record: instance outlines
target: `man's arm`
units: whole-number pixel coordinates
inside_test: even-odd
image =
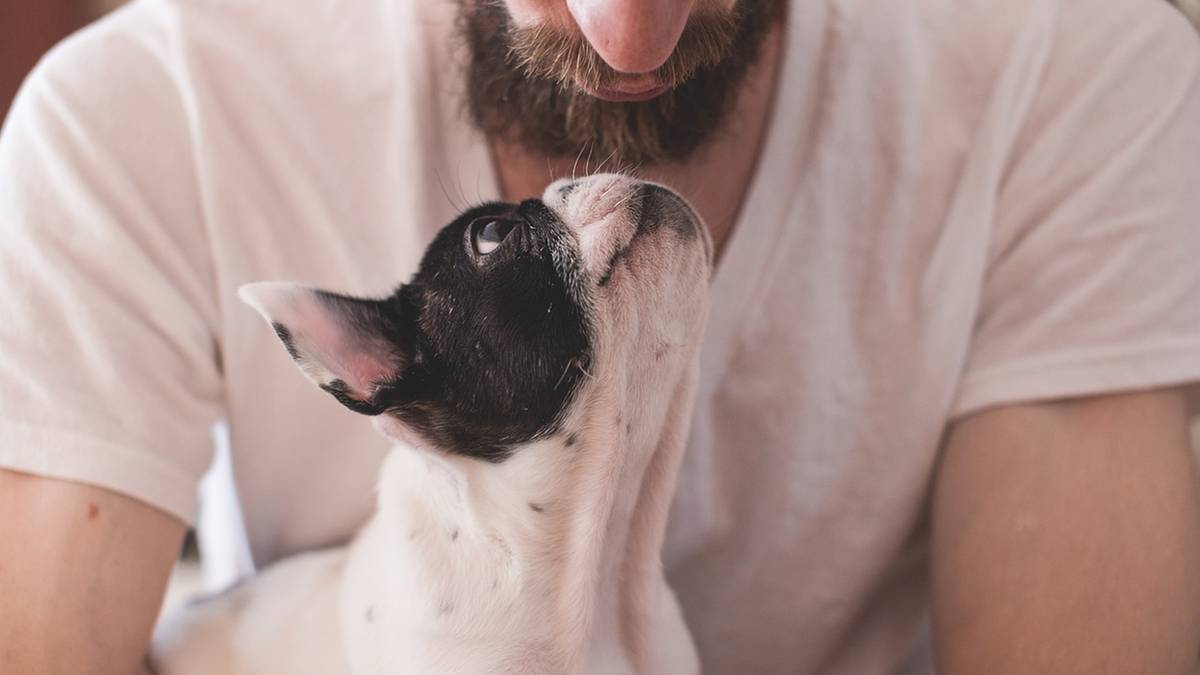
[[[180,521],[142,502],[99,488],[72,482],[37,477],[0,469],[0,660],[6,673],[139,673],[173,562],[178,553],[185,526]]]
[[[933,607],[937,659],[941,673],[1035,674],[1194,674],[1200,637],[1200,502],[1187,433],[1186,408],[1182,392],[1171,390],[993,409],[966,418],[951,429],[935,484],[933,508]]]

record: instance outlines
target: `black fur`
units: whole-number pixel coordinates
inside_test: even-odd
[[[674,193],[658,185],[652,184],[644,184],[639,188],[638,211],[638,235],[652,232],[665,222],[678,235],[688,241],[699,236],[699,230],[692,225],[697,219],[690,206]]]
[[[577,252],[560,219],[537,199],[518,204],[492,203],[471,209],[442,230],[428,248],[416,276],[386,300],[362,300],[324,293],[319,296],[353,338],[391,347],[395,375],[376,383],[368,400],[357,399],[341,380],[322,386],[341,403],[359,414],[392,414],[440,448],[489,461],[504,461],[517,445],[554,433],[591,360],[590,329]],[[518,223],[494,252],[481,257],[471,245],[472,227],[491,218],[513,219]],[[290,333],[280,326],[276,331],[294,355]]]
[[[294,340],[289,330],[284,326],[277,322],[272,322],[272,327],[277,336],[284,345],[289,355],[295,360],[299,360],[301,357],[295,346]]]
[[[355,397],[349,389],[345,382],[338,378],[329,383],[320,385],[321,389],[329,393],[337,400],[351,410],[361,414],[374,416],[383,413],[384,409],[368,401],[363,401]]]

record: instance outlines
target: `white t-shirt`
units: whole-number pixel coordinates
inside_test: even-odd
[[[795,0],[771,125],[743,213],[716,274],[698,405],[664,558],[710,675],[927,672],[914,650],[927,604],[926,497],[947,422],[997,404],[1170,385],[1200,378],[1200,53],[1192,28],[1165,3],[1142,0],[977,0],[893,2]],[[298,550],[345,540],[371,510],[376,467],[387,446],[365,421],[307,384],[258,317],[234,296],[239,284],[289,278],[351,293],[380,294],[411,275],[429,237],[466,204],[497,197],[496,179],[485,142],[462,115],[461,51],[453,39],[451,0],[236,2],[229,0],[141,0],[54,49],[24,86],[0,139],[0,466],[106,486],[193,520],[196,483],[211,459],[213,422],[228,419],[234,469],[249,539],[259,564]]]

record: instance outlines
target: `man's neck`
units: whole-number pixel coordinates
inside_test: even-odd
[[[687,162],[635,168],[628,172],[638,177],[666,184],[685,196],[705,221],[713,237],[718,260],[733,230],[755,172],[768,125],[784,51],[784,22],[769,31],[763,43],[761,58],[748,75],[725,129],[699,150],[696,156]],[[559,178],[627,168],[614,158],[588,156],[584,149],[579,156],[550,158],[530,154],[522,148],[499,139],[491,139],[491,150],[503,198],[510,202],[540,194],[546,185]]]

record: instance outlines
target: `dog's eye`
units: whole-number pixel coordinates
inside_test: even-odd
[[[511,220],[492,218],[483,218],[472,223],[472,244],[477,254],[485,256],[496,250],[517,224]]]

